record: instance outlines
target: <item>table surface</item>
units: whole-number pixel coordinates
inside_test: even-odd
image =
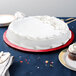
[[[7,29],[7,27],[3,27],[1,28],[0,29],[0,51],[2,51],[7,52],[7,51],[11,53],[11,55],[15,57],[14,60],[14,61],[10,68],[9,67],[10,75],[13,76],[76,76],[76,72],[68,69],[61,64],[58,59],[58,56],[59,54],[62,50],[63,49],[52,52],[44,53],[36,53],[22,52],[18,50],[12,48],[7,45],[3,40],[3,34]],[[73,42],[75,42],[76,40],[76,21],[75,21],[73,22],[72,22],[69,24],[68,25],[70,29],[74,32],[75,37]],[[60,17],[60,19],[66,19],[69,17]],[[44,62],[47,61],[47,63]],[[53,65],[52,63],[53,61]]]

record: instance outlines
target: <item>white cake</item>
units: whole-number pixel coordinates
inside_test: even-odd
[[[55,17],[45,16],[28,16],[30,17],[25,17],[19,18],[13,21],[8,28],[6,35],[7,39],[12,43],[18,46],[25,48],[37,50],[48,49],[54,48],[62,45],[66,43],[71,37],[71,33],[69,29],[67,24],[63,21]]]

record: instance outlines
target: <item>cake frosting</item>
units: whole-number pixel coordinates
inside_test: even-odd
[[[74,43],[70,45],[68,51],[69,49],[69,52],[76,54],[76,43]]]
[[[12,43],[18,46],[30,49],[38,50],[41,49],[39,50],[44,49],[49,49],[57,47],[62,45],[66,43],[71,37],[71,32],[70,32],[67,24],[63,21],[55,17],[45,16],[30,16],[26,17],[18,18],[11,23],[8,28],[6,35],[7,39]]]

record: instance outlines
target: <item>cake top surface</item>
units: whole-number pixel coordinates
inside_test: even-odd
[[[74,43],[70,45],[68,50],[72,53],[75,53],[76,55],[76,43]]]
[[[8,29],[14,30],[14,32],[19,34],[23,36],[27,36],[33,38],[49,38],[49,37],[53,38],[55,36],[59,36],[61,34],[65,34],[68,30],[69,32],[69,29],[66,23],[63,21],[55,17],[45,16],[30,16],[28,17],[24,17],[14,20],[10,25]]]

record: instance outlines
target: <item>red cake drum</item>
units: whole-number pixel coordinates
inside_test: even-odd
[[[3,38],[6,43],[10,46],[14,48],[18,49],[22,51],[35,52],[46,52],[58,50],[67,46],[72,43],[73,39],[74,39],[74,35],[72,31],[70,30],[69,29],[68,25],[63,21],[55,17],[45,16],[31,16],[27,17],[20,17],[16,19],[12,22],[8,28],[8,30],[4,33]]]

